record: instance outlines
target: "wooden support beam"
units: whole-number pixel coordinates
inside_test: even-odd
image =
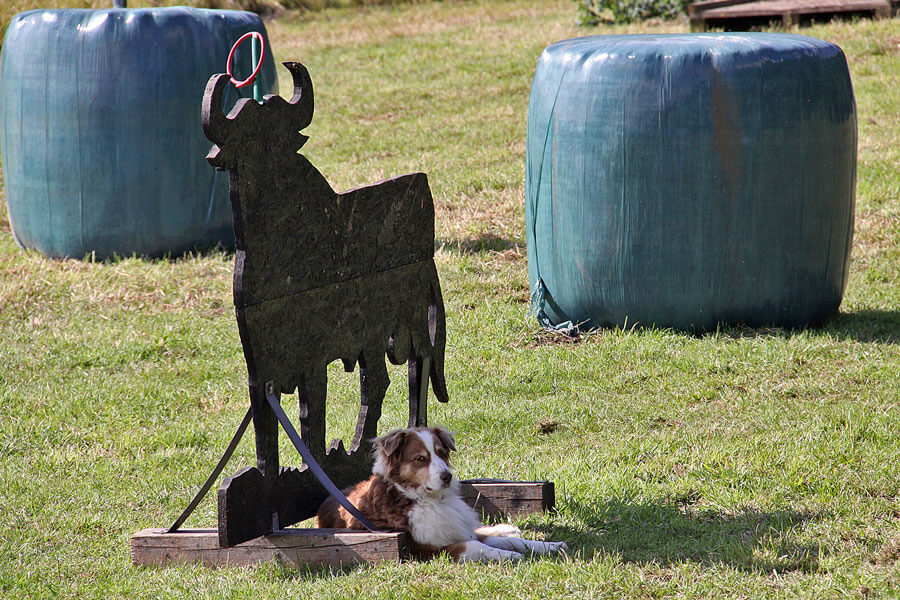
[[[302,529],[281,530],[229,548],[220,547],[217,530],[194,529],[168,533],[163,529],[145,529],[131,536],[132,563],[146,566],[167,566],[197,562],[210,566],[245,566],[276,561],[287,566],[298,567],[302,565],[323,566],[338,566],[385,561],[396,561],[406,556],[407,541],[405,533],[374,533],[344,530]]]

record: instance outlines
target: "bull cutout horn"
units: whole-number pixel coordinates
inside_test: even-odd
[[[293,95],[289,102],[291,106],[295,107],[296,128],[298,131],[303,129],[311,123],[314,109],[314,97],[312,81],[308,71],[305,66],[297,62],[284,62],[283,65],[291,72],[293,81],[294,89]]]
[[[220,142],[226,138],[231,128],[231,123],[223,112],[222,101],[224,90],[230,78],[227,74],[218,74],[211,77],[207,84],[202,105],[201,119],[204,133],[211,141]]]

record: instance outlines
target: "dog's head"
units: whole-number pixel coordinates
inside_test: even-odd
[[[381,437],[374,440],[375,452],[375,463],[372,472],[394,483],[407,497],[416,498],[429,495],[441,495],[445,490],[458,487],[458,482],[450,471],[449,454],[456,449],[453,435],[441,426],[428,428],[414,428],[394,430]]]

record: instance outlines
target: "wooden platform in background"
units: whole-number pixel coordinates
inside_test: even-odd
[[[321,566],[336,566],[399,560],[408,556],[408,543],[405,533],[374,533],[351,530],[303,529],[285,529],[227,549],[220,547],[217,529],[187,529],[167,534],[165,529],[150,528],[137,532],[131,538],[131,555],[133,564],[158,567],[189,563],[199,563],[211,566],[245,566],[259,563],[278,562],[295,568],[302,565]],[[555,508],[555,490],[553,482],[518,482],[484,479],[463,481],[461,487],[461,495],[487,519],[514,517]]]
[[[861,14],[879,18],[889,17],[892,13],[891,0],[705,0],[692,3],[688,9],[692,31],[702,31],[712,27],[729,27],[738,23],[780,21],[787,29],[802,19],[814,17],[830,17],[843,14]]]

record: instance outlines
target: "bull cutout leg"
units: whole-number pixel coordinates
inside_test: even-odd
[[[369,453],[371,449],[367,442],[377,437],[377,427],[381,414],[384,397],[390,383],[383,359],[373,361],[373,367],[369,368],[364,352],[358,357],[360,394],[360,408],[358,414],[353,438],[348,449],[345,450],[344,443],[341,439],[333,440],[326,454],[329,458],[333,452],[355,454],[362,446],[364,452]],[[355,369],[353,361],[343,360],[345,372],[351,372]],[[304,409],[301,404],[301,424]],[[323,424],[322,440],[325,437]]]
[[[325,421],[326,413],[325,406],[327,394],[327,374],[325,366],[315,369],[304,377],[298,387],[299,413],[299,429],[303,442],[307,445],[316,461],[322,464],[326,456],[324,443],[326,436],[326,428]]]
[[[369,442],[377,436],[377,428],[382,410],[383,401],[390,382],[384,359],[384,352],[380,351],[376,359],[371,362],[371,368],[363,353],[359,358],[361,404],[354,437],[349,452],[357,452],[364,443],[366,454],[371,452]]]
[[[257,385],[250,385],[250,395],[256,444],[257,464],[255,468],[249,467],[242,469],[224,481],[218,492],[219,517],[218,522],[220,545],[229,547],[271,531],[277,524],[272,521],[278,511],[273,501],[281,472],[278,453],[278,422],[265,398],[265,390]]]
[[[418,427],[427,425],[427,395],[430,372],[430,358],[417,356],[409,359],[408,367],[409,395],[409,418],[408,427]]]
[[[278,449],[278,422],[267,402],[265,396],[266,390],[258,385],[250,385],[250,394],[256,443],[257,469],[270,479],[276,477],[280,467]]]

